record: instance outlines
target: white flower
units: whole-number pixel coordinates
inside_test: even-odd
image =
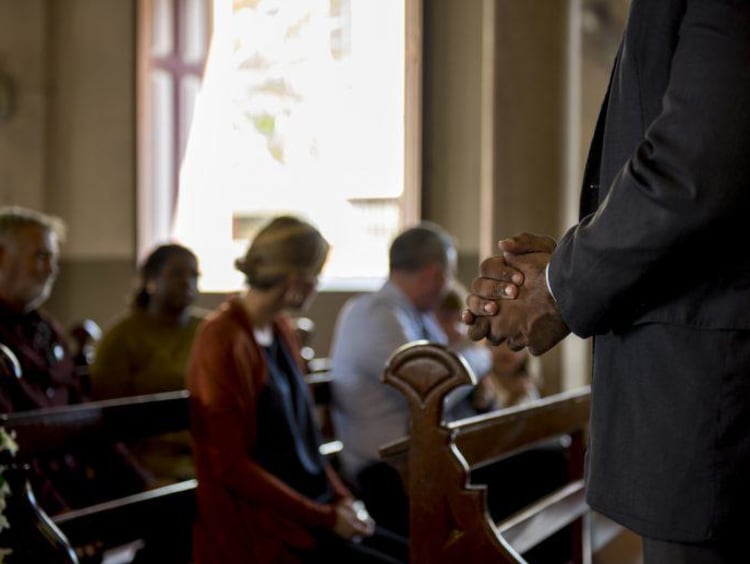
[[[15,440],[15,432],[8,433],[4,427],[0,427],[0,451],[7,450],[14,456],[15,456],[18,450],[18,446]]]
[[[7,504],[6,499],[11,493],[9,485],[2,475],[4,467],[0,466],[0,532],[10,528],[10,524],[4,513]],[[0,452],[8,451],[14,458],[18,450],[18,446],[15,440],[15,432],[8,433],[4,427],[0,426]],[[0,564],[4,564],[7,556],[13,553],[12,549],[0,547]]]

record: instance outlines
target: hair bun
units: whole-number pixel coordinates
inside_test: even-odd
[[[250,285],[265,289],[277,284],[292,272],[301,271],[319,273],[327,256],[329,245],[317,229],[312,225],[292,216],[280,216],[272,220],[261,229],[252,240],[245,256],[235,261],[235,267],[245,275]]]

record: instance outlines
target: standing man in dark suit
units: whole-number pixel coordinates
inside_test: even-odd
[[[587,497],[589,505],[643,536],[645,563],[719,563],[748,561],[744,538],[750,504],[750,258],[745,237],[750,211],[750,2],[743,0],[631,0],[629,19],[593,140],[585,173],[580,222],[566,233],[557,247],[551,239],[525,234],[500,242],[501,255],[484,261],[463,315],[475,340],[485,336],[541,355],[572,331],[581,337],[594,337],[591,434],[587,470]],[[511,284],[514,268],[523,273],[523,284]]]

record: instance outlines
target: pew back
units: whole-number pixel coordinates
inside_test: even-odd
[[[4,414],[0,414],[0,425],[14,432],[20,448],[17,457],[21,463],[62,453],[72,449],[111,445],[189,428],[189,393],[184,390],[92,402],[68,406]],[[161,547],[173,547],[169,562],[176,564],[189,561],[191,528],[195,515],[195,490],[198,483],[193,479],[157,488],[52,516],[53,520],[67,537],[73,547],[80,553],[87,547],[95,546],[103,552],[127,545],[137,545],[145,537],[157,533]],[[307,378],[317,406],[326,414],[330,398],[330,375],[322,369]],[[17,359],[7,348],[0,344],[0,377],[22,378]],[[321,453],[329,456],[337,454],[343,447],[340,442],[328,437],[328,441],[321,446]]]
[[[28,462],[78,447],[97,447],[188,428],[188,393],[184,391],[170,392],[0,415],[0,425],[15,432],[19,450],[17,456],[20,462]],[[171,561],[176,564],[188,561],[190,552],[190,532],[195,513],[194,491],[197,484],[194,479],[181,482],[51,516],[79,554],[83,553],[86,547],[94,547],[103,552],[129,544],[141,542],[145,537],[158,538],[160,546],[170,549]]]
[[[443,423],[443,401],[447,393],[459,385],[475,384],[475,377],[463,360],[440,345],[410,344],[398,349],[391,358],[384,373],[384,381],[400,390],[408,400],[411,414],[410,435],[381,449],[381,455],[400,470],[410,499],[410,557],[412,563],[499,562],[525,562],[522,554],[565,526],[573,525],[575,539],[573,557],[575,562],[589,562],[591,555],[589,540],[589,513],[583,497],[583,466],[584,434],[588,424],[590,391],[586,388],[543,399],[527,407],[518,407],[450,423]],[[570,483],[499,523],[494,523],[488,511],[486,487],[469,484],[469,469],[505,458],[560,436],[570,436]]]

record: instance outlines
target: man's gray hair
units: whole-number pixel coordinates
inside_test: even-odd
[[[5,206],[0,208],[0,239],[4,239],[10,236],[15,236],[23,229],[30,226],[35,226],[47,231],[55,233],[60,241],[64,240],[66,233],[66,225],[60,218],[42,213],[34,210],[18,206]]]
[[[391,271],[415,271],[435,262],[446,264],[451,249],[455,248],[455,244],[450,234],[437,224],[426,221],[405,230],[395,238],[391,245],[389,255],[389,265]]]

